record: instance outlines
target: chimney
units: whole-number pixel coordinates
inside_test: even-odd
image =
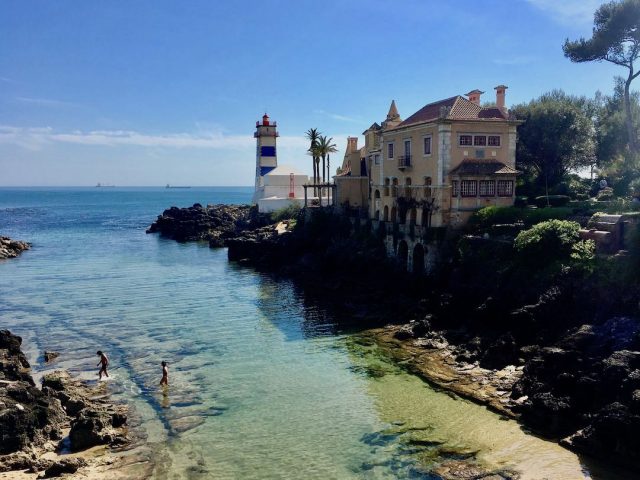
[[[477,89],[475,89],[465,95],[467,96],[469,101],[477,105],[481,104],[480,103],[480,97],[484,92],[481,91]]]
[[[358,137],[348,137],[347,154],[350,154],[356,151],[357,151]]]
[[[499,109],[504,112],[506,112],[505,102],[505,98],[506,90],[508,87],[504,85],[500,85],[496,87],[495,86],[496,94],[496,104]]]

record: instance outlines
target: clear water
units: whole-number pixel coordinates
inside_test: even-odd
[[[161,188],[0,189],[0,234],[32,242],[34,248],[15,260],[0,262],[0,326],[22,335],[37,372],[45,370],[39,358],[45,348],[62,352],[58,365],[81,377],[95,382],[98,348],[110,355],[112,378],[104,385],[118,398],[133,403],[155,455],[154,478],[181,479],[277,479],[284,478],[333,479],[440,478],[431,472],[455,456],[450,451],[474,453],[476,460],[489,469],[516,469],[525,478],[624,478],[590,464],[552,443],[524,433],[516,422],[503,420],[479,406],[436,391],[383,358],[376,349],[356,335],[341,331],[332,317],[308,300],[295,286],[228,263],[225,250],[210,250],[206,245],[180,244],[144,233],[146,228],[164,208],[202,203],[244,203],[250,200],[251,188],[199,188],[175,190]],[[158,386],[162,359],[170,362],[170,388],[164,393]],[[415,440],[435,442],[417,449]]]

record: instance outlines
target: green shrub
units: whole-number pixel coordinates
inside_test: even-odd
[[[614,199],[615,197],[613,189],[610,187],[605,187],[599,191],[596,197],[597,201],[609,201]]]
[[[550,195],[546,196],[540,196],[535,198],[535,203],[537,207],[542,208],[549,206],[554,207],[559,207],[566,206],[569,202],[571,200],[569,196],[565,195]]]
[[[523,208],[527,206],[528,204],[528,197],[524,196],[518,196],[515,198],[514,205],[516,207]]]
[[[470,226],[482,229],[487,229],[494,225],[522,223],[528,226],[544,221],[552,219],[565,219],[572,215],[574,210],[568,207],[548,208],[537,209],[533,208],[501,207],[489,206],[476,211],[469,221]]]
[[[535,225],[529,229],[519,233],[514,242],[514,247],[520,260],[529,264],[536,264],[544,267],[558,261],[564,261],[572,259],[578,261],[584,261],[593,259],[595,248],[594,241],[581,241],[579,235],[580,225],[575,222],[563,220],[549,220]]]
[[[301,207],[293,203],[285,207],[277,210],[271,213],[271,218],[273,222],[277,222],[290,219],[296,219],[301,211]]]

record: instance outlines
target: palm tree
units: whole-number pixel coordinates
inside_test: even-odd
[[[337,152],[337,148],[335,144],[332,144],[332,137],[323,136],[321,135],[318,140],[317,148],[318,152],[318,156],[322,158],[322,184],[325,184],[329,177],[328,171],[327,173],[327,177],[325,180],[326,165],[326,161],[330,153]],[[322,186],[320,190],[322,192]]]
[[[322,182],[325,183],[326,160],[329,154],[337,152],[337,148],[335,144],[332,144],[332,137],[323,136],[321,135],[318,140],[318,148],[320,155],[322,159]],[[327,175],[327,181],[328,179],[328,173]]]
[[[319,163],[319,158],[317,154],[317,149],[318,141],[320,137],[320,133],[317,128],[311,128],[306,132],[306,136],[310,141],[310,147],[307,152],[312,156],[313,176],[313,182],[315,186],[319,179],[319,170],[316,174],[316,168]]]

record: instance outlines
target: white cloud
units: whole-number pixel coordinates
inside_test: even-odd
[[[37,98],[25,97],[16,97],[15,100],[21,103],[43,107],[53,108],[64,107],[75,107],[78,105],[73,103],[52,99]]]
[[[513,66],[520,65],[527,65],[531,64],[535,62],[535,57],[531,56],[523,55],[515,55],[515,56],[500,58],[495,58],[492,60],[494,64],[499,65]]]
[[[524,0],[537,8],[551,15],[553,19],[563,24],[588,24],[592,22],[594,13],[600,5],[607,2],[604,0]]]
[[[28,127],[0,126],[0,143],[16,145],[33,150],[41,149],[43,145],[54,143],[60,143],[107,147],[126,146],[169,148],[201,148],[217,150],[241,150],[254,149],[255,141],[250,135],[226,135],[219,131],[212,131],[196,134],[184,133],[154,134],[146,134],[134,131],[118,130],[109,130],[58,132],[49,127],[42,128]],[[279,146],[286,148],[295,148],[305,151],[308,147],[306,137],[284,136],[279,138]]]
[[[323,110],[314,110],[314,113],[326,116],[332,119],[340,121],[347,122],[359,123],[363,120],[357,118],[329,112],[327,112]]]

